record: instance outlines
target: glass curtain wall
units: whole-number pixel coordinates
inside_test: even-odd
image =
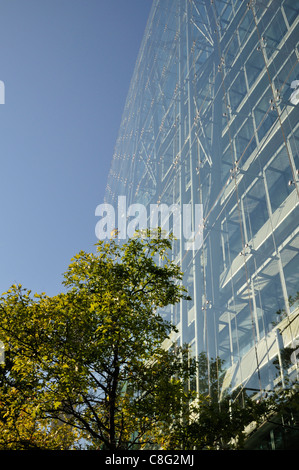
[[[299,276],[299,206],[299,88],[299,0],[247,1],[229,0],[154,0],[129,90],[106,189],[106,202],[116,205],[118,196],[126,195],[128,204],[190,204],[193,222],[195,204],[202,204],[204,220],[203,241],[200,249],[185,251],[183,237],[174,243],[173,257],[183,268],[184,282],[193,300],[184,302],[164,313],[180,328],[176,340],[180,344],[189,343],[193,355],[205,354],[208,375],[210,360],[219,358],[219,396],[240,386],[253,391],[268,389],[284,384],[286,375],[296,380],[298,370],[296,362],[282,360],[282,349],[295,346],[299,335],[298,308]]]

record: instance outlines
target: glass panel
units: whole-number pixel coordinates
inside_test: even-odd
[[[254,28],[254,19],[252,14],[249,10],[248,12],[244,17],[241,22],[238,28],[238,31],[241,44],[242,43],[246,40],[247,40],[250,34]]]
[[[234,211],[228,216],[227,221],[226,227],[227,231],[227,237],[225,245],[225,258],[232,260],[239,255],[242,250],[242,245],[241,222],[241,216],[238,209],[234,209]]]
[[[247,159],[249,157],[256,147],[256,140],[254,130],[252,117],[247,118],[244,123],[244,124],[238,132],[235,138],[235,142],[237,158],[238,162],[243,165]]]
[[[287,27],[284,20],[283,16],[280,10],[278,10],[277,13],[270,24],[266,29],[263,36],[263,43],[265,47],[268,58],[277,50],[279,44],[287,31]]]
[[[281,253],[281,257],[285,279],[286,286],[288,294],[289,304],[290,311],[293,311],[299,304],[299,281],[298,277],[299,255],[299,235],[297,235],[282,249]]]
[[[277,114],[276,110],[272,110],[271,101],[273,97],[272,91],[268,86],[268,90],[259,101],[255,108],[254,113],[255,121],[259,139],[261,140],[267,133],[277,118]]]
[[[299,67],[298,66],[297,56],[295,51],[290,51],[290,55],[284,63],[279,62],[276,67],[275,73],[277,73],[275,80],[275,87],[281,91],[283,99],[283,104],[289,103],[289,99],[292,92],[291,85],[292,81],[297,80],[298,71]]]
[[[284,299],[280,277],[279,270],[279,265],[277,260],[272,260],[268,264],[258,275],[255,282],[255,288],[257,289],[256,302],[257,307],[263,312],[263,326],[261,329],[261,334],[263,330],[267,333],[272,330],[273,326],[277,324],[281,317],[279,316],[285,307]]]
[[[225,63],[226,67],[230,67],[237,56],[238,55],[239,47],[239,43],[237,34],[236,31],[232,37],[231,37],[229,43],[228,41],[227,49],[225,53]]]
[[[237,335],[235,339],[234,349],[237,349],[240,357],[250,350],[254,343],[254,339],[252,319],[250,307],[247,300],[243,301],[241,297],[236,299],[236,308],[238,312],[236,319],[237,331]],[[246,300],[247,295],[247,291],[244,296]]]
[[[287,18],[289,25],[293,25],[292,24],[297,17],[298,15],[298,4],[296,4],[296,1],[292,0],[285,0],[283,3],[283,8]]]
[[[107,188],[108,201],[112,194],[128,194],[128,204],[133,202],[178,204],[202,202],[204,209],[204,245],[198,252],[186,253],[180,239],[175,243],[174,258],[183,269],[185,284],[194,300],[175,306],[164,314],[182,327],[178,335],[178,344],[186,339],[195,346],[194,351],[209,351],[210,355],[219,354],[226,362],[226,367],[237,364],[241,356],[253,346],[252,321],[255,322],[260,339],[271,330],[280,317],[276,312],[284,309],[288,296],[297,294],[296,273],[298,278],[298,240],[295,236],[298,226],[299,208],[295,200],[295,186],[287,184],[295,178],[290,168],[299,169],[299,144],[298,107],[290,105],[291,82],[299,78],[298,43],[293,1],[253,1],[258,24],[256,28],[251,6],[239,0],[198,1],[162,0],[154,4],[131,83]],[[281,131],[276,110],[271,110],[272,88],[281,94],[279,108],[284,135]],[[268,363],[262,371],[263,382],[273,381]],[[238,386],[241,375],[237,370],[234,385]],[[259,386],[257,376],[253,373],[251,383]],[[287,34],[285,13],[291,26]],[[256,29],[264,39],[261,45]],[[281,249],[281,259],[276,257]],[[207,310],[206,300],[211,301]]]
[[[242,70],[237,76],[229,90],[230,104],[233,112],[234,111],[235,111],[245,96],[247,92],[247,91],[244,72]]]
[[[268,219],[268,213],[265,194],[264,182],[260,178],[247,193],[244,199],[244,205],[246,217],[246,221],[248,237],[250,239],[254,237],[259,229],[261,228]]]
[[[247,61],[245,65],[245,66],[247,77],[249,87],[251,88],[252,86],[263,69],[265,64],[264,63],[262,52],[256,49],[254,49]],[[257,44],[258,42],[258,38],[256,42]]]
[[[297,127],[297,129],[293,131],[291,136],[290,137],[290,144],[295,167],[294,169],[297,176],[299,176],[299,127]]]
[[[276,156],[273,160],[269,166],[266,171],[266,177],[272,210],[274,212],[282,203],[290,193],[293,188],[289,185],[289,181],[292,180],[292,173],[289,160],[286,149],[284,147]]]

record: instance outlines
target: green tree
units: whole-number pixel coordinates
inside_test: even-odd
[[[231,392],[221,393],[222,381],[224,376],[223,363],[219,358],[209,360],[206,353],[202,352],[197,359],[197,379],[199,386],[199,392],[190,404],[183,420],[176,420],[163,443],[164,449],[205,450],[229,450],[246,449],[248,435],[245,428],[251,424],[255,424],[252,429],[258,429],[262,425],[267,423],[276,426],[282,426],[285,431],[298,434],[299,398],[298,381],[285,381],[285,387],[278,387],[274,390],[268,391],[261,391],[258,397],[252,394],[253,390],[240,387]],[[287,348],[280,352],[286,365],[290,364],[290,355],[292,350]]]
[[[221,394],[221,385],[224,374],[223,363],[219,357],[208,359],[207,354],[203,352],[198,355],[196,366],[199,389],[196,398],[190,403],[184,420],[176,420],[163,444],[165,449],[200,450],[231,450],[242,449],[246,439],[245,428],[253,422],[261,424],[277,409],[277,400],[274,395],[266,400],[253,400],[244,389],[240,388],[231,393]]]
[[[88,448],[99,449],[127,449],[158,445],[162,438],[161,430],[166,430],[180,417],[191,396],[184,384],[195,371],[194,365],[188,359],[185,349],[174,347],[167,350],[161,346],[174,330],[173,326],[162,318],[163,308],[186,298],[186,290],[181,286],[182,274],[178,266],[168,258],[171,240],[155,236],[134,238],[123,244],[113,240],[96,244],[96,253],[81,252],[75,256],[64,276],[65,293],[52,297],[42,294],[33,296],[21,286],[13,286],[0,300],[0,337],[6,347],[6,360],[2,370],[2,384],[3,403],[14,417],[22,408],[36,432],[35,439],[41,435],[49,440],[38,438],[36,443],[42,448],[53,448],[65,445],[76,447],[76,443],[83,440]],[[2,429],[9,433],[13,426],[7,426],[0,403],[0,418]],[[13,387],[16,392],[17,400],[8,401]],[[5,442],[0,434],[0,445],[5,446]],[[58,438],[54,439],[53,428]]]
[[[44,324],[38,320],[36,305],[30,298],[30,293],[24,290],[19,286],[13,286],[6,298],[0,302],[0,313],[2,325],[1,336],[5,341],[5,362],[0,367],[0,450],[28,450],[45,449],[52,450],[71,449],[76,435],[72,429],[55,424],[44,416],[41,418],[39,414],[40,406],[39,397],[43,387],[37,378],[42,377],[42,369],[39,365],[38,353],[39,345],[38,332],[43,330]]]
[[[210,396],[200,395],[190,409],[190,415],[192,418],[185,424],[177,422],[169,435],[166,448],[181,448],[185,450],[234,450],[243,448],[246,437],[244,431],[246,426],[253,422],[262,423],[269,410],[269,402],[255,402],[249,397],[245,397],[242,402],[233,400],[232,397],[226,397],[220,402],[213,401]]]

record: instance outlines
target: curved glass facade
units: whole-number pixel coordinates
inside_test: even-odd
[[[283,385],[288,377],[296,381],[298,370],[296,354],[286,360],[283,352],[299,345],[299,227],[299,62],[299,0],[248,1],[228,0],[154,0],[128,94],[106,189],[106,202],[116,204],[118,196],[126,195],[128,204],[140,203],[146,206],[157,203],[190,205],[194,213],[195,204],[202,204],[204,221],[203,242],[200,249],[184,250],[181,239],[175,243],[173,257],[182,266],[185,284],[192,298],[164,313],[179,327],[178,343],[189,343],[193,354],[206,353],[208,375],[210,361],[218,357],[221,361],[218,389],[220,395],[241,385],[248,390],[257,391]]]

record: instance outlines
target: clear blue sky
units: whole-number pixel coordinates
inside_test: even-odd
[[[1,228],[0,239],[0,295],[14,283],[19,283],[35,292],[44,292],[53,296],[62,290],[62,274],[66,269],[72,256],[81,250],[92,251],[97,240],[94,231],[96,223],[95,207],[103,201],[105,187],[127,93],[152,2],[152,0],[0,0],[0,79],[5,85],[5,104],[0,106],[0,156],[1,160],[0,187]]]

